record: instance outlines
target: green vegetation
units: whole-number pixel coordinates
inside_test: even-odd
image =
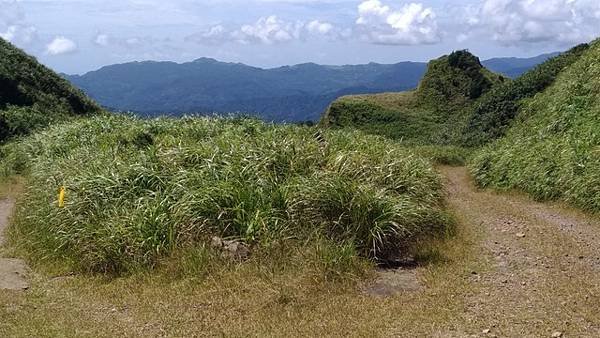
[[[60,120],[74,116],[100,112],[98,106],[70,84],[70,83],[39,63],[32,57],[0,38],[0,142],[15,136],[24,135],[34,130]]]
[[[481,99],[474,109],[464,130],[464,142],[467,147],[480,146],[492,140],[502,137],[518,113],[523,99],[530,98],[541,92],[553,83],[561,72],[579,59],[582,54],[588,49],[589,45],[582,44],[556,57],[552,58],[513,81],[507,81],[501,85],[494,88]]]
[[[173,255],[185,248],[208,248],[212,236],[240,239],[258,252],[284,246],[324,240],[331,245],[332,251],[324,254],[325,259],[343,267],[338,258],[359,256],[384,259],[393,254],[407,252],[419,238],[441,232],[448,222],[442,211],[442,183],[429,162],[391,141],[355,132],[333,131],[324,133],[325,145],[313,136],[315,129],[295,126],[276,126],[245,119],[211,119],[195,118],[143,120],[126,117],[110,116],[85,119],[56,126],[0,148],[4,175],[22,174],[28,178],[26,193],[21,200],[16,220],[14,242],[36,261],[70,261],[73,269],[106,272],[123,272],[154,266],[163,258]],[[66,207],[58,208],[57,191],[66,186]]]
[[[481,186],[505,189],[521,189],[542,200],[564,199],[586,210],[600,211],[600,66],[597,61],[600,56],[600,42],[596,41],[589,48],[579,47],[573,52],[582,54],[575,62],[558,75],[553,85],[543,92],[530,99],[523,101],[517,118],[505,137],[485,147],[474,159],[471,168],[476,179]]]
[[[459,145],[461,138],[461,132],[472,106],[481,96],[506,79],[489,71],[482,66],[478,58],[466,51],[458,51],[430,62],[427,73],[416,90],[410,92],[352,96],[343,97],[332,104],[321,121],[322,125],[336,128],[345,127],[356,128],[372,134],[381,135],[394,139],[416,144]]]

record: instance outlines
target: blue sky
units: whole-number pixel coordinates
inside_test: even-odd
[[[140,60],[167,60],[182,62],[207,57],[265,67],[310,62],[329,64],[350,64],[374,62],[390,63],[408,60],[425,61],[453,50],[467,48],[484,59],[496,56],[531,56],[564,49],[600,36],[600,0],[416,0],[412,1],[386,0],[104,0],[0,0],[0,36],[11,41],[57,71],[69,73],[82,73],[109,64]]]

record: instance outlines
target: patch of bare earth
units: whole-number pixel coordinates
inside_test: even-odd
[[[18,259],[4,258],[0,257],[0,290],[14,290],[19,291],[28,289],[29,285],[26,278],[28,271],[27,265],[22,260]],[[10,199],[2,199],[0,202],[0,247],[4,246],[4,232],[9,223],[9,218],[14,206],[14,200]]]
[[[470,280],[472,291],[465,294],[467,305],[466,320],[481,323],[482,334],[493,336],[524,337],[562,336],[579,337],[600,337],[600,222],[597,218],[556,205],[537,203],[523,196],[493,193],[474,189],[465,168],[441,168],[448,181],[450,207],[454,210],[463,226],[478,227],[483,235],[481,258],[489,262],[489,267],[483,271],[473,271]]]

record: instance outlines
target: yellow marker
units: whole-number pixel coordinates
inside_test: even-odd
[[[59,208],[63,208],[65,205],[65,196],[66,190],[64,186],[61,186],[58,197],[58,204]]]

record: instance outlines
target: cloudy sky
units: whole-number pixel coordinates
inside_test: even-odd
[[[551,51],[563,50],[577,43],[588,41],[600,35],[600,0],[377,0],[101,0],[0,0],[0,36],[14,43],[57,71],[69,73],[82,73],[110,64],[138,60],[168,60],[182,62],[207,57],[265,67],[310,62],[329,64],[350,64],[374,62],[390,63],[408,60],[425,61],[453,50],[467,48],[483,58],[498,56],[532,56]]]

